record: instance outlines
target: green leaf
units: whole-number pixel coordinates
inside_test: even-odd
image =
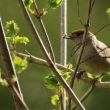
[[[33,0],[24,0],[24,2],[26,6],[30,6],[33,2]]]
[[[52,105],[57,106],[59,103],[59,96],[58,95],[54,95],[51,97],[51,101]]]
[[[4,79],[0,79],[0,84],[3,86],[8,87],[9,86],[7,81]]]
[[[110,14],[110,9],[109,7],[106,11],[107,14]]]
[[[72,64],[68,64],[67,66],[69,69],[73,69],[73,65]]]
[[[33,0],[24,0],[24,2],[28,10],[31,14],[35,12],[31,9],[31,7],[32,3],[33,5]]]
[[[70,78],[71,74],[71,72],[64,72],[63,74],[63,78],[66,80],[68,80]]]
[[[50,8],[55,9],[61,5],[62,1],[63,0],[48,0],[48,5],[49,3]]]
[[[87,73],[87,76],[92,79],[96,78],[96,75],[89,73]]]
[[[59,84],[54,75],[52,74],[48,74],[50,75],[47,75],[44,79],[45,86],[49,89],[56,89],[59,85]]]
[[[0,84],[3,86],[8,87],[8,81],[7,83],[6,79],[3,79],[1,76],[1,71],[0,73]]]
[[[15,44],[18,43],[25,44],[26,45],[29,41],[28,37],[24,36],[16,36],[14,40]]]
[[[110,18],[110,9],[109,7],[106,11],[106,12]]]
[[[22,58],[17,56],[13,54],[13,60],[15,67],[16,70],[18,74],[19,74],[26,69],[27,69],[28,65],[27,59],[26,58]]]
[[[11,20],[11,21],[6,22],[5,28],[6,32],[6,36],[11,36],[9,37],[17,35],[19,31],[19,27],[18,26],[14,21],[15,20]]]
[[[21,44],[25,44],[26,45],[29,41],[28,37],[24,36],[15,36],[14,38],[10,37],[7,37],[7,39],[8,43],[13,44],[14,43],[15,44],[20,43]]]

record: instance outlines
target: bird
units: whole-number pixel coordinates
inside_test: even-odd
[[[86,38],[85,36],[85,40],[86,41],[82,42],[84,31],[84,29],[80,29],[73,31],[67,39],[71,39],[74,43],[74,44],[78,46],[79,45],[80,45],[76,52],[74,56],[76,62],[78,59],[78,57],[80,53],[81,49],[81,45],[84,43],[84,51],[83,51],[79,66],[79,68],[80,68],[85,71],[90,73],[98,75],[98,74],[102,74],[110,72],[110,48],[104,43],[97,39],[96,35],[89,31],[88,32]]]

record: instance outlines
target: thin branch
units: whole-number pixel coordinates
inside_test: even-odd
[[[25,17],[28,22],[30,27],[31,27],[32,31],[35,36],[34,36],[37,41],[37,42],[39,45],[46,58],[48,62],[51,67],[51,68],[57,79],[65,89],[68,94],[71,98],[74,103],[75,101],[75,103],[78,107],[80,110],[85,110],[84,106],[83,106],[75,94],[69,86],[68,84],[60,74],[59,71],[54,63],[51,58],[47,51],[47,50],[44,45],[36,28],[28,12],[24,3],[23,4],[23,0],[18,0],[20,4],[22,9],[23,9]]]
[[[29,55],[27,54],[21,53],[19,52],[15,52],[16,55],[20,57],[25,58],[31,63],[39,64],[43,66],[51,67],[47,61],[43,59],[39,58],[36,57],[30,54]],[[64,67],[66,66],[60,65],[62,64],[55,63],[58,68],[64,71],[68,71],[74,73],[74,70]]]
[[[90,20],[92,10],[93,6],[92,8],[93,1],[92,0],[88,0],[88,6],[87,19],[84,29],[85,29],[84,32],[82,42],[82,44],[80,48],[81,48],[78,58],[78,60],[77,60],[75,68],[74,73],[71,80],[70,85],[71,88],[73,88],[74,83],[77,71],[79,67],[81,58],[82,58],[83,50],[84,52],[85,43],[84,43],[83,42],[85,42],[85,39],[86,39],[89,28]],[[71,99],[69,99],[69,110],[70,110],[71,106]]]
[[[51,68],[51,67],[47,61],[43,59],[39,58],[36,57],[32,55],[28,55],[23,53],[17,52],[15,52],[16,55],[22,58],[26,58],[30,63],[41,64],[39,65],[45,66]],[[97,83],[96,81],[94,85],[95,87],[96,88],[101,88],[110,89],[110,82],[101,82],[97,81]],[[72,69],[70,69],[60,64],[56,63],[55,63],[58,68],[66,72],[67,71],[72,73],[73,74],[74,74],[74,70]],[[82,75],[80,79],[87,83],[90,83],[91,84],[92,79],[91,79],[84,75]]]
[[[91,13],[92,9],[91,11],[92,0],[89,0],[88,2],[89,4],[88,8],[87,21],[85,27],[85,29],[82,41],[83,42],[84,42],[83,44],[82,42],[81,48],[80,54],[79,54],[77,62],[75,68],[74,74],[72,78],[72,81],[70,85],[72,86],[70,87],[73,87],[74,81],[77,71],[79,67],[80,62],[83,52],[85,46],[85,41],[88,31],[90,19]]]
[[[1,53],[5,63],[7,72],[7,76],[9,80],[10,81],[14,75],[16,78],[17,78],[16,72],[14,66],[13,62],[12,61],[11,55],[9,49],[6,39],[6,38],[3,26],[1,19],[0,17],[0,47]],[[12,86],[12,91],[14,99],[14,100],[16,107],[17,110],[29,110],[23,99],[23,98],[20,87],[18,80],[18,78],[17,80],[14,84],[10,84],[11,88]],[[15,87],[18,92],[20,97],[18,97],[17,93],[16,95],[13,89],[13,85]]]
[[[81,98],[80,101],[82,102],[86,101],[84,100],[88,98],[88,97],[93,91],[95,87],[96,86],[92,85]],[[75,110],[76,106],[75,104],[72,108],[72,110]]]
[[[50,54],[53,61],[54,62],[55,62],[55,58],[53,50],[49,37],[46,29],[42,19],[41,17],[42,17],[39,12],[37,6],[36,1],[34,0],[33,1],[36,12],[36,15],[34,15],[37,19],[38,20],[42,30],[43,31],[45,35],[46,41],[47,42]]]
[[[110,26],[110,24],[106,24],[102,27],[96,32],[95,33],[94,35],[96,35],[105,28],[109,26]]]
[[[77,0],[77,5],[78,9],[77,10],[78,14],[78,18],[81,24],[83,25],[83,23],[80,17],[80,9],[79,4],[79,0]]]
[[[24,101],[21,97],[18,91],[15,86],[14,84],[13,86],[11,86],[12,89],[14,93],[18,98],[25,108],[20,107],[21,110],[29,110],[29,109]],[[20,108],[16,109],[19,110],[19,109]]]
[[[63,35],[67,35],[67,0],[63,0],[61,6],[61,18],[60,23],[61,21],[60,27],[60,31],[61,29],[60,34],[61,37],[60,42],[60,48],[61,46],[60,55],[60,63],[65,66],[67,62],[67,39],[62,38],[65,36]],[[60,97],[61,106],[61,110],[66,110],[66,92],[64,88],[62,91],[61,89],[61,97],[60,95],[61,99]]]

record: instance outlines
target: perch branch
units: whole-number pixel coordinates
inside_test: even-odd
[[[35,56],[22,53],[18,52],[15,52],[16,55],[22,58],[26,58],[29,62],[42,65],[43,66],[45,66],[51,68],[51,67],[47,61],[43,59],[35,57]],[[110,82],[101,82],[97,81],[97,83],[96,81],[94,85],[95,87],[96,88],[101,88],[110,89]],[[70,69],[60,64],[56,63],[55,63],[58,68],[64,71],[67,71],[72,73],[73,74],[74,74],[74,70],[72,69]],[[91,84],[92,79],[91,79],[84,75],[82,75],[81,77],[81,81],[82,80],[87,83],[90,83]]]

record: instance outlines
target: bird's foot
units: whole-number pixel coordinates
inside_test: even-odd
[[[81,77],[85,72],[86,71],[81,71],[77,73],[76,76],[77,79],[80,79]]]

